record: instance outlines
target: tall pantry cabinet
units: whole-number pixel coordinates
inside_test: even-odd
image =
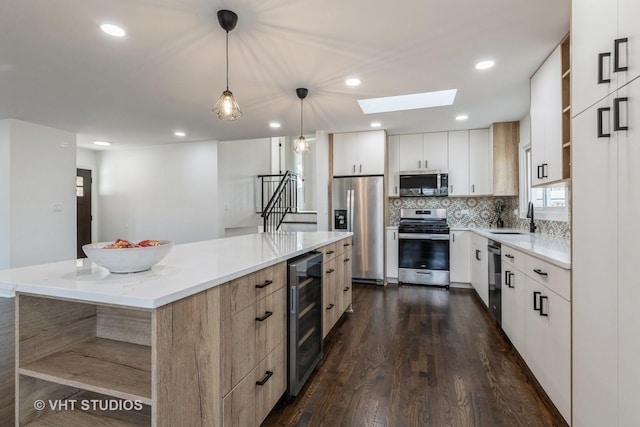
[[[577,426],[640,426],[640,413],[637,409],[637,388],[640,383],[640,341],[637,334],[640,323],[640,266],[637,247],[637,216],[640,206],[637,188],[640,183],[640,55],[640,3],[636,0],[574,0],[572,4],[572,156],[572,269],[573,273],[572,300],[573,336],[572,340],[573,392],[573,424]]]

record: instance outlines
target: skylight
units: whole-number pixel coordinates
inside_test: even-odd
[[[389,97],[375,98],[357,100],[364,114],[400,111],[427,108],[442,106],[452,105],[456,95],[457,89],[446,90]]]

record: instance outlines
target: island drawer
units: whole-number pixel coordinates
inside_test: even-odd
[[[286,319],[286,297],[285,287],[278,290],[250,306],[236,313],[227,321],[223,321],[222,336],[222,394],[225,395],[234,387],[263,359],[276,347],[285,341]]]
[[[284,287],[287,279],[286,262],[282,262],[231,281],[223,285],[222,294],[223,320],[227,320],[235,313],[244,309],[253,304],[260,299]]]
[[[223,400],[223,425],[228,426],[259,426],[286,390],[286,369],[284,353],[284,343],[281,343],[246,376]]]

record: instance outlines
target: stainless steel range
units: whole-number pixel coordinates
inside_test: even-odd
[[[446,217],[446,209],[401,209],[401,218],[399,226],[399,283],[406,283],[449,287],[450,281],[449,267],[450,263],[449,245],[450,231]]]

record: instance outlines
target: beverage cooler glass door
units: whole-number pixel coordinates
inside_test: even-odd
[[[296,396],[321,359],[323,352],[322,329],[322,253],[317,253],[290,261],[288,275],[289,287],[288,336],[289,358],[289,367],[288,396]]]

